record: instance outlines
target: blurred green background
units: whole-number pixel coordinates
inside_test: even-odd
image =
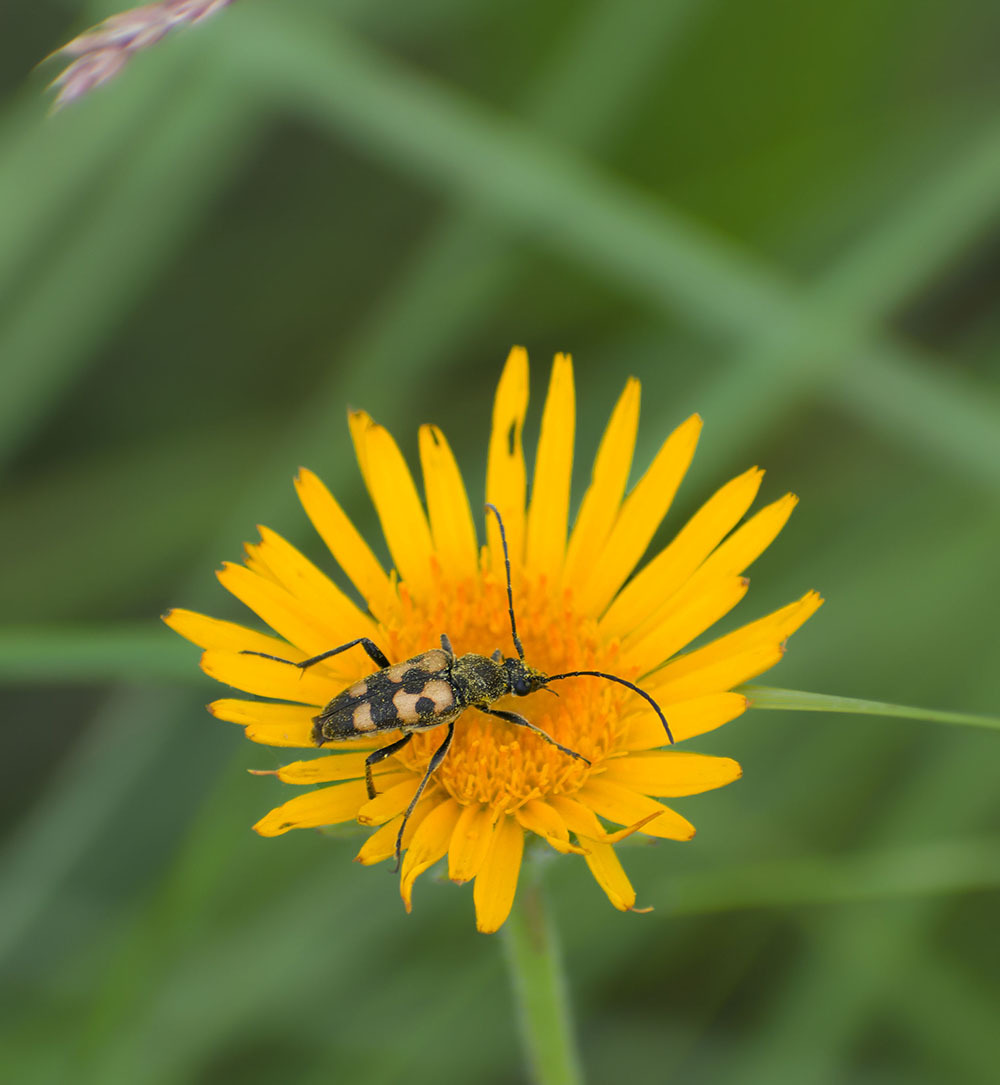
[[[197,653],[156,622],[170,604],[239,617],[212,574],[263,521],[317,554],[290,482],[300,462],[319,472],[370,537],[376,526],[349,448],[344,408],[364,405],[415,455],[418,422],[443,425],[477,494],[494,385],[509,345],[525,342],[533,360],[532,442],[552,351],[574,352],[579,402],[578,496],[602,426],[627,373],[644,382],[639,462],[693,409],[707,420],[699,454],[662,539],[722,481],[756,462],[768,467],[764,499],[795,489],[804,500],[780,540],[756,566],[741,621],[817,587],[829,601],[766,680],[775,685],[996,714],[1000,419],[1000,71],[996,63],[1000,10],[987,0],[848,0],[835,4],[724,0],[413,0],[246,0],[141,57],[111,86],[50,120],[36,60],[120,4],[40,0],[4,11],[0,53],[0,446],[4,468],[0,546],[0,669],[6,737],[0,889],[4,1078],[29,1082],[520,1082],[525,1078],[498,940],[474,933],[471,893],[425,875],[407,919],[388,873],[349,862],[358,842],[305,832],[263,841],[248,826],[282,796],[282,784],[245,775],[283,760],[203,712],[218,689],[196,669]],[[554,863],[550,878],[590,1081],[934,1083],[996,1081],[1000,862],[997,734],[900,720],[757,711],[693,745],[740,759],[746,778],[722,792],[677,803],[700,827],[695,843],[627,848],[623,859],[652,915],[614,913],[580,862]]]

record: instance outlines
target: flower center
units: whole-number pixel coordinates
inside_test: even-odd
[[[457,721],[453,744],[433,779],[461,804],[484,803],[506,812],[515,809],[531,799],[576,792],[594,769],[528,730],[469,708]],[[446,582],[440,574],[429,598],[414,601],[401,583],[398,617],[384,628],[391,658],[404,659],[437,646],[442,633],[448,634],[457,655],[472,652],[489,656],[498,648],[506,657],[515,655],[508,614],[505,580],[487,572],[478,578]],[[622,718],[632,708],[630,691],[596,677],[571,678],[525,697],[506,696],[494,707],[522,715],[564,746],[588,759],[594,767],[613,752],[623,729]],[[515,602],[518,631],[525,648],[525,662],[549,675],[586,668],[620,673],[618,645],[602,643],[596,621],[576,614],[570,589],[553,589],[543,576],[532,579],[519,574],[514,581],[520,586]],[[409,769],[422,771],[445,736],[443,727],[417,734],[397,756]]]

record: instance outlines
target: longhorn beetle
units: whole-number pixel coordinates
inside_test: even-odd
[[[656,710],[671,745],[674,740],[663,711],[648,693],[621,677],[598,671],[585,670],[548,675],[524,663],[524,650],[516,628],[512,595],[510,562],[502,517],[494,504],[485,505],[498,521],[505,562],[507,596],[512,638],[518,658],[504,657],[498,648],[490,658],[472,653],[456,656],[446,633],[441,635],[441,646],[394,665],[370,638],[362,637],[297,663],[260,652],[246,650],[242,652],[298,667],[301,671],[360,644],[380,669],[335,696],[313,720],[312,738],[317,746],[329,741],[356,739],[401,730],[402,737],[372,752],[365,761],[365,781],[370,800],[377,796],[371,767],[404,748],[415,734],[447,724],[446,736],[431,757],[426,770],[405,811],[395,844],[395,870],[399,868],[404,830],[428,782],[449,751],[458,717],[469,708],[531,731],[567,755],[590,765],[589,759],[555,741],[546,731],[517,713],[491,707],[504,695],[526,696],[547,687],[552,682],[578,676],[595,676],[623,685],[643,697]]]

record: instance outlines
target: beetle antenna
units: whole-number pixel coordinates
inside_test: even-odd
[[[664,714],[655,700],[647,693],[636,685],[620,677],[603,672],[585,671],[568,672],[547,677],[546,682],[550,682],[577,676],[596,676],[623,685],[641,696],[653,707],[662,723],[670,744],[674,744],[674,738]]]
[[[523,662],[525,654],[523,647],[517,632],[514,613],[511,582],[511,568],[504,526],[498,509],[492,503],[486,503],[485,508],[492,511],[496,517],[499,528],[505,561],[508,607],[513,641],[519,657]]]

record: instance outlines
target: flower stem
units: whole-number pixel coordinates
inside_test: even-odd
[[[561,955],[556,932],[551,920],[537,870],[532,871],[528,863],[510,916],[502,930],[511,982],[517,1007],[522,1040],[536,1085],[582,1085],[582,1076],[571,1016]]]

